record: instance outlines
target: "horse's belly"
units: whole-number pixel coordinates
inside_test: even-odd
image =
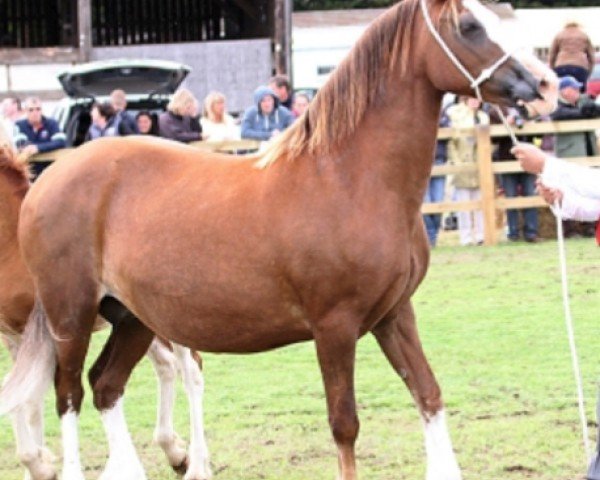
[[[175,342],[200,351],[241,353],[264,351],[289,344],[312,339],[311,328],[302,310],[289,302],[282,301],[280,296],[267,293],[268,289],[260,289],[244,295],[234,286],[221,285],[220,294],[199,288],[195,295],[180,297],[149,290],[145,288],[135,288],[119,298],[137,317],[157,334]]]
[[[265,351],[290,344],[312,339],[312,334],[308,326],[301,322],[291,320],[287,322],[268,318],[262,319],[240,316],[233,318],[227,315],[214,316],[210,315],[169,318],[166,314],[160,318],[153,315],[142,319],[146,324],[158,334],[178,343],[199,351],[229,353],[241,353]]]

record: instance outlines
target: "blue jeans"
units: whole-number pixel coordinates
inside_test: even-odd
[[[507,198],[511,198],[519,196],[531,196],[535,195],[535,176],[527,173],[516,173],[514,174],[503,174],[501,177],[502,184]],[[522,209],[524,219],[523,232],[525,238],[533,238],[537,236],[538,230],[538,216],[537,209],[534,208]],[[508,229],[508,238],[512,239],[516,239],[520,237],[519,224],[519,210],[512,209],[507,211]]]
[[[424,197],[424,203],[429,203],[440,202],[444,200],[446,177],[432,177],[429,182],[428,188],[426,189]],[[430,245],[432,246],[436,245],[438,233],[441,225],[441,214],[427,214],[423,216]]]
[[[554,70],[558,77],[572,76],[581,83],[584,85],[581,88],[581,92],[585,92],[586,88],[587,81],[589,76],[589,72],[584,68],[579,66],[569,65],[563,65],[555,68]]]

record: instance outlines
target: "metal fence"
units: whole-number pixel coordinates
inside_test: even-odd
[[[268,0],[238,2],[229,0],[92,0],[92,42],[94,46],[136,45],[143,44],[157,44],[251,38],[268,35]]]
[[[270,37],[272,16],[269,12],[272,7],[270,0],[91,0],[89,4],[80,0],[0,0],[0,48],[78,47],[78,13],[84,3],[91,8],[92,42],[94,46],[104,46],[156,44],[257,38]]]
[[[0,47],[17,48],[28,48],[58,46],[76,46],[77,16],[77,0],[0,0]]]

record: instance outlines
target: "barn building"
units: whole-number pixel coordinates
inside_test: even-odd
[[[256,86],[265,83],[275,71],[285,72],[289,70],[289,43],[291,23],[291,0],[6,0],[0,3],[0,94],[13,93],[23,97],[34,93],[50,101],[63,95],[55,75],[72,65],[89,61],[128,58],[160,59],[178,61],[193,67],[185,85],[200,97],[217,88],[228,96],[230,108],[235,111],[246,107]]]

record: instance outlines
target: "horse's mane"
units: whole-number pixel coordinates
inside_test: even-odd
[[[415,15],[419,5],[418,0],[403,0],[376,19],[358,41],[344,61],[340,64],[309,106],[308,111],[275,140],[272,145],[257,162],[257,166],[264,167],[283,157],[292,160],[304,154],[328,153],[354,133],[369,107],[380,101],[385,92],[386,82],[393,67],[400,59],[400,68],[403,72],[408,68],[409,59],[407,53],[410,48]]]
[[[13,149],[7,145],[0,145],[0,173],[9,183],[15,187],[15,193],[23,197],[28,190],[30,184],[29,179],[29,172],[25,163],[19,161]]]

